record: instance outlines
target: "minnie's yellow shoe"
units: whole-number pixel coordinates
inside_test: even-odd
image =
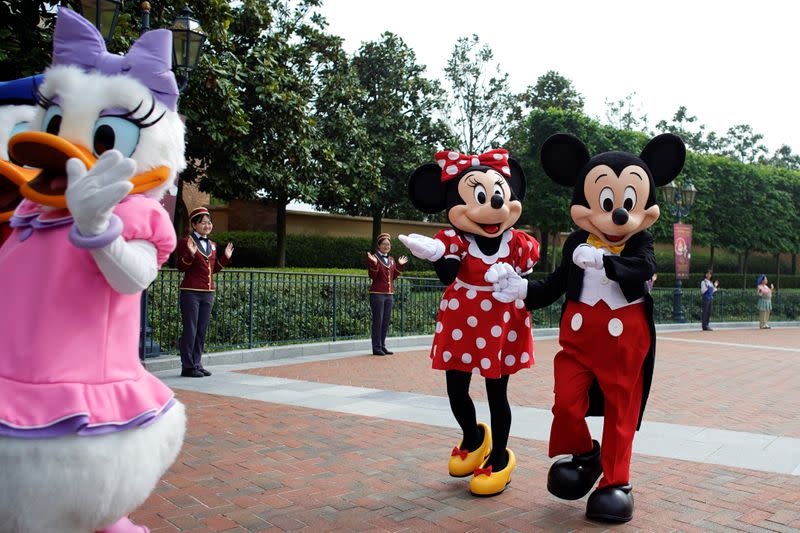
[[[483,429],[483,441],[479,448],[471,452],[460,449],[463,440],[453,449],[448,465],[448,469],[451,476],[456,477],[465,477],[473,474],[474,470],[482,464],[491,451],[492,446],[491,429],[484,423],[478,423],[478,427]]]
[[[511,473],[515,469],[516,465],[515,455],[510,449],[506,448],[508,462],[505,468],[497,472],[492,472],[491,465],[486,465],[487,460],[478,468],[474,471],[474,476],[470,481],[470,492],[475,495],[482,496],[493,496],[502,493],[510,482]]]

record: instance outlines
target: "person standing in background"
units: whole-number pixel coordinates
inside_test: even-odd
[[[369,291],[370,306],[372,317],[372,354],[382,356],[394,353],[386,349],[385,340],[387,335],[393,303],[394,281],[403,270],[408,260],[406,256],[401,256],[397,261],[392,257],[388,255],[391,249],[391,236],[387,233],[381,233],[377,240],[377,250],[375,254],[367,252],[368,262],[368,272],[372,282]]]
[[[189,217],[193,231],[179,242],[177,248],[177,269],[185,274],[180,287],[180,308],[183,326],[183,330],[180,342],[180,350],[182,366],[181,377],[202,377],[212,375],[201,364],[205,335],[209,324],[214,301],[215,287],[213,275],[229,265],[233,250],[233,243],[228,243],[223,254],[218,255],[216,243],[208,238],[213,226],[209,212],[204,206],[193,210]]]
[[[757,283],[757,292],[758,298],[757,308],[759,312],[759,325],[760,329],[771,329],[768,322],[772,307],[771,301],[774,290],[774,285],[770,284],[768,287],[768,280],[765,274],[759,276]]]
[[[719,284],[718,280],[711,282],[712,270],[706,270],[705,278],[701,283],[700,287],[702,299],[702,329],[705,331],[710,331],[713,329],[709,327],[709,322],[710,318],[714,294],[717,290]]]

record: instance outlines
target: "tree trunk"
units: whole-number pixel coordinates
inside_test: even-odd
[[[372,218],[372,245],[377,247],[377,239],[381,232],[382,212],[382,208],[377,208],[377,210],[373,211]]]
[[[286,208],[289,200],[284,196],[280,196],[276,202],[277,215],[276,218],[276,258],[278,267],[286,267]]]
[[[742,270],[742,278],[743,284],[742,288],[745,289],[747,288],[746,278],[747,274],[747,266],[749,255],[749,250],[745,250],[743,255]]]
[[[545,230],[541,230],[540,257],[539,262],[539,266],[538,270],[549,272],[548,267],[549,245],[549,232]]]
[[[781,268],[780,253],[776,253],[775,256],[776,260],[776,264],[777,280],[775,281],[776,285],[780,286],[780,278]]]
[[[183,200],[183,180],[178,177],[177,190],[175,201],[175,207],[172,220],[175,233],[178,239],[181,239],[185,233],[188,216],[187,208]],[[174,261],[170,263],[174,267]],[[172,254],[173,259],[176,254]]]
[[[710,257],[709,264],[707,268],[713,270],[714,266],[715,249],[714,245],[710,246]]]
[[[797,253],[793,253],[791,254],[792,262],[792,275],[797,275]]]

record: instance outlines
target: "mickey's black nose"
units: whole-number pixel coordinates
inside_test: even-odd
[[[491,199],[491,206],[496,209],[498,209],[502,207],[504,203],[503,197],[499,194],[494,194]]]
[[[629,218],[629,215],[627,210],[623,208],[618,208],[613,211],[612,216],[612,221],[617,225],[622,225],[626,224]]]

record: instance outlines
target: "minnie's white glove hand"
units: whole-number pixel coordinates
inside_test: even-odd
[[[445,246],[441,241],[417,234],[413,233],[407,236],[405,235],[399,235],[400,240],[411,252],[415,257],[433,262],[441,258],[445,252]]]
[[[493,284],[493,296],[496,300],[507,303],[520,299],[524,299],[527,295],[528,281],[517,274],[513,267],[507,263],[494,263],[485,274],[484,279],[488,282]]]
[[[135,174],[136,164],[132,159],[124,158],[119,151],[110,150],[103,153],[92,168],[88,172],[83,162],[76,158],[68,159],[66,167],[68,183],[65,195],[68,208],[80,233],[85,236],[95,236],[104,232],[108,227],[113,208],[129,193],[133,186],[129,179]]]
[[[573,262],[582,269],[592,268],[597,269],[604,269],[603,258],[604,255],[601,249],[595,247],[585,243],[578,246],[574,251],[572,257]]]

